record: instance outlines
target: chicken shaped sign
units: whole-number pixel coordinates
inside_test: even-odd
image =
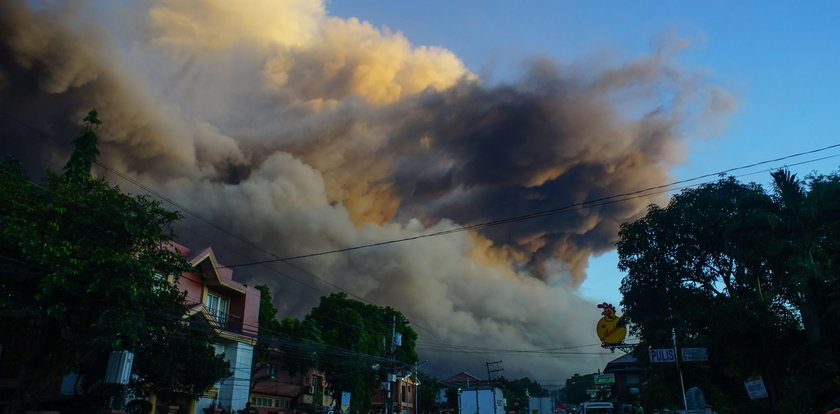
[[[616,316],[614,306],[605,302],[596,306],[604,310],[602,312],[602,317],[598,322],[596,326],[596,332],[600,340],[607,345],[616,345],[622,343],[626,335],[626,329],[622,320],[622,318]]]

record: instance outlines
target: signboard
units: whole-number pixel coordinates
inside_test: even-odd
[[[675,349],[671,348],[666,348],[662,349],[649,349],[650,361],[652,363],[657,363],[676,362],[676,354]]]
[[[597,374],[594,378],[594,384],[610,384],[615,383],[615,375],[613,374]]]
[[[596,306],[603,309],[602,314],[603,316],[596,325],[596,333],[602,342],[609,345],[613,345],[622,343],[626,335],[626,330],[620,317],[616,316],[614,306],[605,302]]]
[[[341,396],[341,403],[340,407],[342,413],[348,413],[350,408],[351,392],[342,391]]]
[[[134,354],[129,351],[113,351],[109,356],[104,382],[109,383],[126,385],[129,381],[133,363]]]
[[[708,361],[707,352],[707,348],[682,348],[681,351],[682,357],[682,361],[687,362],[704,361]]]
[[[747,378],[744,383],[747,391],[750,398],[753,399],[767,398],[768,394],[764,384],[761,376],[755,377]]]

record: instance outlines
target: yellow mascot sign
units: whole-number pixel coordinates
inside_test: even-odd
[[[626,336],[626,329],[621,318],[616,316],[614,306],[605,302],[596,306],[604,310],[602,312],[602,317],[598,322],[596,326],[596,332],[601,341],[605,344],[610,345],[621,344]]]

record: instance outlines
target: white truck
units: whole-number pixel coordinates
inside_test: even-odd
[[[613,404],[610,402],[585,402],[582,406],[581,414],[614,414],[613,408]]]
[[[528,407],[529,409],[528,414],[554,414],[554,409],[553,398],[549,397],[531,397],[528,401]]]
[[[463,389],[458,391],[458,414],[505,414],[505,402],[502,391],[497,387],[484,389]]]

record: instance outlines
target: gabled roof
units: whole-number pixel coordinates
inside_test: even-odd
[[[608,373],[632,371],[642,371],[642,366],[640,362],[631,354],[626,354],[622,356],[611,361],[607,363],[603,371],[604,373]]]
[[[233,270],[219,264],[211,247],[208,247],[202,250],[182,252],[185,256],[190,264],[194,266],[200,275],[206,279],[208,285],[214,285],[219,286],[244,294],[245,288],[242,284],[233,280]]]
[[[480,379],[468,373],[462,371],[461,372],[441,381],[441,383],[446,384],[452,384],[454,385],[468,382],[473,383],[481,381]]]

